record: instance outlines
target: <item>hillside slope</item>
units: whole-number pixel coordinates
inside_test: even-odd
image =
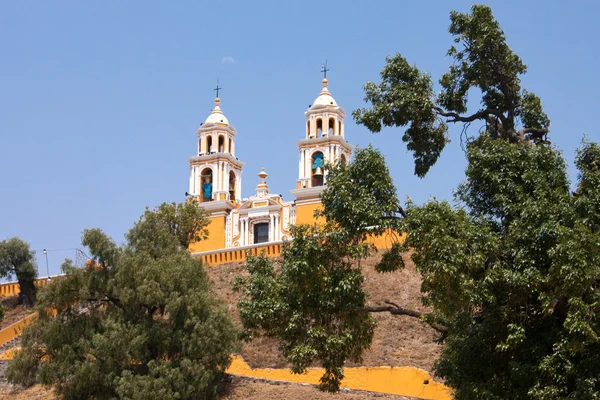
[[[411,317],[403,316],[393,316],[387,313],[373,314],[378,324],[371,349],[367,351],[360,366],[411,366],[421,368],[430,372],[433,364],[439,354],[440,346],[434,342],[437,334],[433,329]],[[395,302],[404,307],[425,311],[419,300],[421,279],[412,262],[406,257],[406,269],[397,272],[381,274],[374,271],[374,266],[380,255],[374,254],[361,265],[365,279],[364,285],[367,292],[369,305],[380,305],[387,299]],[[207,268],[215,294],[225,301],[230,314],[238,324],[240,323],[237,306],[237,295],[232,288],[235,277],[244,273],[244,263],[234,263]],[[241,356],[254,368],[279,368],[289,366],[278,351],[276,341],[269,338],[258,338],[244,345]]]

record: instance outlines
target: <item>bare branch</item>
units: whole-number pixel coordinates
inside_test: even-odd
[[[482,110],[472,115],[468,116],[462,116],[457,113],[453,112],[449,112],[445,111],[439,107],[435,106],[432,108],[440,115],[446,117],[453,118],[446,121],[447,122],[472,122],[479,119],[485,119],[486,116],[492,115],[497,117],[502,121],[504,121],[505,117],[502,113],[497,110],[492,109],[488,109]]]
[[[421,318],[423,314],[421,312],[404,308],[393,302],[389,300],[384,300],[384,303],[389,305],[387,306],[367,306],[362,308],[362,311],[375,313],[378,312],[388,312],[393,315],[404,315],[416,318]],[[443,326],[433,323],[429,323],[427,324],[437,331],[443,334],[447,333],[447,328]]]
[[[533,135],[531,136],[537,137],[541,137],[546,134],[549,133],[549,129],[545,128],[524,128],[517,132],[519,136],[522,136],[529,133]]]

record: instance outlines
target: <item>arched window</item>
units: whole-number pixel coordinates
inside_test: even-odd
[[[232,171],[230,171],[229,178],[229,200],[231,201],[235,201],[236,179],[235,173]]]
[[[213,176],[211,168],[205,168],[201,173],[200,181],[201,185],[201,202],[212,201],[213,187]]]
[[[334,118],[330,118],[329,121],[329,134],[330,136],[336,134],[338,133],[336,132],[335,131],[335,120]]]
[[[312,187],[323,186],[324,180],[324,157],[322,152],[316,152],[312,154],[311,177],[311,181]]]
[[[223,135],[219,135],[218,142],[218,152],[223,152],[225,151],[224,147],[225,143],[225,138]]]
[[[233,139],[229,138],[228,143],[228,152],[232,154],[233,154],[232,149],[232,140]]]
[[[206,143],[206,150],[207,154],[211,154],[213,150],[212,147],[212,136],[207,136]]]
[[[317,136],[321,136],[322,134],[323,125],[322,123],[322,119],[318,118],[320,119],[317,119]]]

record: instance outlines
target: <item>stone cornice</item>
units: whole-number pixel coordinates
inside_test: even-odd
[[[199,135],[203,133],[208,133],[214,131],[223,131],[228,133],[233,136],[236,136],[236,130],[230,125],[222,125],[210,123],[205,123],[207,124],[203,124],[199,129],[198,127],[197,134]]]
[[[325,188],[325,186],[319,186],[317,187],[307,188],[303,188],[290,190],[290,193],[295,196],[298,201],[308,199],[316,199],[320,198],[320,194]]]
[[[237,159],[237,158],[226,152],[218,152],[210,154],[199,156],[193,156],[189,157],[187,161],[191,164],[194,163],[217,161],[227,161],[241,169],[245,163]]]
[[[334,143],[338,143],[347,150],[351,152],[354,148],[354,146],[348,143],[342,136],[336,135],[329,135],[325,136],[321,136],[316,138],[302,139],[298,140],[296,144],[300,147],[307,145],[325,145]]]
[[[321,115],[327,112],[337,114],[343,118],[345,118],[346,114],[342,107],[337,106],[335,107],[331,107],[324,105],[314,105],[305,112],[305,116],[308,117],[312,115]]]

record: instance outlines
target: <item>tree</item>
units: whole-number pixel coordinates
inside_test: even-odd
[[[230,362],[230,355],[237,347],[237,331],[221,304],[209,291],[209,281],[199,259],[192,258],[171,227],[182,226],[177,216],[188,214],[174,212],[198,205],[163,205],[152,211],[147,211],[129,232],[124,246],[118,246],[99,229],[84,230],[82,243],[89,248],[92,258],[84,268],[77,268],[67,261],[62,265],[67,277],[54,281],[40,296],[37,308],[39,318],[24,330],[22,337],[23,348],[10,363],[6,375],[13,382],[23,384],[40,383],[53,386],[63,399],[117,398],[128,399],[214,399],[218,384]]]
[[[550,122],[541,105],[541,101],[536,95],[521,88],[520,76],[526,73],[527,67],[508,45],[504,33],[494,18],[490,7],[482,5],[472,5],[471,15],[451,11],[449,32],[454,36],[455,45],[449,49],[448,54],[454,61],[448,72],[440,78],[441,91],[436,96],[431,78],[428,74],[411,65],[400,54],[386,59],[387,64],[381,72],[382,82],[378,85],[372,82],[365,84],[365,101],[372,103],[372,109],[360,109],[352,112],[356,122],[364,125],[373,132],[379,132],[383,126],[408,127],[402,139],[414,154],[416,175],[423,177],[437,160],[441,152],[449,140],[447,133],[449,123],[463,123],[463,135],[471,123],[478,121],[483,124],[485,134],[493,138],[502,138],[513,143],[519,141],[544,142],[549,131]],[[468,113],[467,106],[468,94],[473,87],[481,91],[481,106],[476,112]]]
[[[455,389],[456,399],[593,399],[600,393],[600,318],[600,145],[584,141],[577,153],[576,165],[580,172],[576,192],[570,193],[565,160],[547,138],[549,123],[538,97],[520,88],[520,77],[527,68],[506,44],[503,33],[487,6],[473,6],[471,14],[451,13],[451,31],[460,50],[452,47],[449,52],[456,62],[440,81],[442,92],[435,97],[429,76],[406,62],[400,55],[389,59],[382,72],[382,84],[366,84],[366,98],[374,108],[354,112],[356,120],[377,132],[384,126],[408,126],[403,139],[415,154],[415,173],[423,177],[437,159],[447,141],[447,123],[464,122],[463,134],[471,122],[480,121],[485,125],[478,136],[465,138],[467,162],[466,178],[456,191],[456,205],[433,199],[418,207],[409,200],[405,208],[400,207],[385,164],[371,149],[358,150],[348,167],[328,166],[328,184],[321,197],[328,228],[344,241],[326,243],[311,251],[324,251],[321,260],[312,260],[302,241],[290,244],[291,254],[284,253],[280,275],[286,274],[286,263],[309,269],[307,275],[295,274],[293,282],[281,281],[277,273],[269,271],[278,290],[261,292],[261,283],[268,283],[260,269],[252,269],[246,295],[249,303],[240,309],[250,314],[250,320],[283,343],[304,343],[309,331],[278,328],[276,324],[294,320],[276,312],[260,314],[270,300],[276,311],[293,309],[303,325],[316,322],[306,317],[318,313],[292,307],[302,299],[325,299],[350,287],[343,279],[335,281],[328,276],[347,276],[352,267],[329,261],[342,251],[337,246],[363,247],[366,227],[375,226],[374,233],[379,235],[384,227],[406,235],[403,241],[384,254],[377,270],[392,271],[403,267],[400,252],[412,250],[411,257],[422,277],[422,301],[432,309],[426,316],[405,309],[395,301],[381,307],[362,306],[363,302],[335,303],[335,325],[346,326],[347,317],[370,312],[387,312],[419,317],[439,331],[443,349],[434,371]],[[481,89],[482,108],[467,115],[467,93],[472,87]],[[340,370],[333,378],[343,377],[343,362],[352,353],[340,346],[334,362]],[[349,263],[356,266],[365,253],[354,253]],[[322,284],[312,283],[315,273],[325,268],[327,275],[318,275]],[[360,287],[352,286],[353,297],[362,300]],[[313,352],[314,359],[324,360],[328,353]],[[357,357],[365,345],[353,348],[352,357]],[[357,272],[353,282],[362,281]],[[319,342],[327,343],[327,334]]]
[[[249,257],[247,262],[248,278],[238,277],[236,288],[242,292],[238,304],[247,339],[260,334],[278,339],[279,348],[288,361],[293,364],[292,371],[301,374],[312,364],[320,362],[326,370],[320,381],[320,389],[336,392],[343,377],[343,366],[346,361],[360,362],[362,352],[371,345],[375,323],[368,311],[380,311],[366,306],[366,295],[362,288],[363,277],[360,268],[361,261],[369,255],[371,248],[365,241],[368,235],[381,235],[398,220],[391,217],[400,209],[395,189],[381,153],[370,148],[356,152],[356,159],[346,167],[341,163],[335,166],[327,165],[328,184],[321,197],[325,206],[320,215],[326,217],[328,223],[323,226],[298,225],[292,228],[293,241],[284,244],[281,259],[275,262],[265,256]],[[382,271],[397,268],[399,241],[378,266]]]
[[[34,284],[37,274],[37,267],[35,263],[35,254],[26,242],[17,237],[14,237],[0,242],[0,277],[5,278],[9,278],[15,276],[19,284],[20,291],[19,296],[19,303],[29,308],[34,306],[36,299],[36,288]]]
[[[236,289],[243,289],[239,302],[240,315],[248,340],[259,333],[278,339],[280,350],[287,360],[293,364],[293,373],[302,373],[315,362],[320,361],[326,371],[320,381],[320,389],[336,392],[343,377],[343,365],[346,360],[360,361],[361,355],[371,344],[375,322],[367,313],[355,312],[365,306],[365,294],[361,288],[363,277],[355,261],[366,256],[368,247],[353,245],[345,232],[311,226],[291,227],[294,240],[283,247],[281,262],[276,262],[264,255],[248,258],[247,267],[249,274],[247,279],[237,278]]]

